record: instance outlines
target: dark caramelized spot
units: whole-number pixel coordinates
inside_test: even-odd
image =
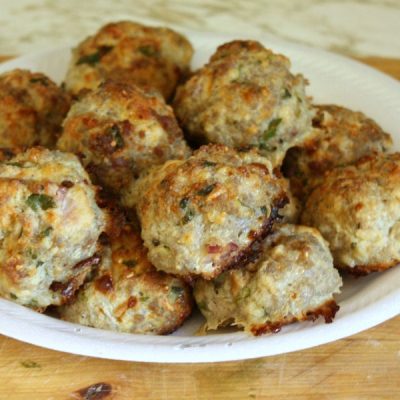
[[[95,288],[99,291],[105,294],[113,290],[113,283],[112,279],[110,275],[104,275],[95,280]]]
[[[93,256],[79,262],[72,268],[75,269],[80,269],[89,267],[100,264],[101,258],[98,254],[93,255]]]
[[[54,292],[60,292],[60,293],[64,298],[67,301],[72,298],[75,292],[76,288],[76,284],[73,278],[71,280],[65,283],[55,281],[54,280],[50,286],[50,290]]]
[[[128,308],[132,308],[136,306],[137,302],[137,298],[135,296],[131,296],[131,298],[130,296],[127,302],[127,306]]]
[[[61,186],[65,187],[66,188],[70,188],[74,186],[74,183],[68,180],[65,180],[61,182]]]
[[[99,237],[99,243],[104,246],[109,245],[110,245],[110,240],[109,236],[106,232],[102,232]]]

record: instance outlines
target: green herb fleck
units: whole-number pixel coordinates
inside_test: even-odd
[[[37,254],[30,248],[28,248],[26,252],[29,258],[30,257],[32,260],[36,260],[37,258]]]
[[[32,210],[37,211],[40,209],[45,210],[56,207],[56,204],[53,198],[47,195],[34,193],[29,196],[26,201],[28,205]]]
[[[215,289],[218,289],[222,287],[225,281],[225,274],[220,274],[219,276],[214,279],[213,279],[212,283],[213,282]]]
[[[200,310],[206,311],[210,311],[208,306],[206,302],[207,301],[200,301],[196,303],[198,304],[197,305]]]
[[[357,247],[357,243],[353,242],[351,244],[351,249],[356,249]]]
[[[267,215],[268,211],[267,207],[265,206],[261,206],[263,207],[260,207],[261,212],[265,215]]]
[[[148,46],[142,46],[138,48],[138,51],[142,54],[148,57],[154,57],[158,55],[158,51],[152,46],[146,45]]]
[[[217,184],[212,184],[204,187],[197,192],[197,194],[202,196],[206,196],[211,193],[214,189],[216,185]]]
[[[182,220],[182,222],[184,225],[191,221],[194,217],[195,216],[195,212],[193,210],[189,209],[188,209]]]
[[[28,307],[34,308],[38,308],[39,306],[38,302],[36,302],[38,301],[34,299],[30,301],[28,305]]]
[[[240,291],[238,297],[240,301],[242,301],[249,297],[251,293],[251,291],[249,287],[243,287]]]
[[[290,91],[286,88],[285,87],[284,93],[282,97],[284,99],[292,98],[291,97],[292,95]]]
[[[140,300],[143,302],[147,301],[147,299],[148,301],[150,297],[145,295],[141,295]]]
[[[43,238],[48,237],[51,232],[53,231],[53,227],[51,226],[49,226],[43,230],[40,235]]]
[[[19,167],[23,167],[23,164],[20,162],[8,162],[4,164],[6,164],[6,165]]]
[[[14,293],[10,293],[10,298],[14,300],[18,299],[18,298]]]
[[[113,47],[111,46],[101,46],[96,52],[80,57],[76,63],[76,65],[86,64],[90,65],[94,65],[99,62],[104,55],[111,51]]]
[[[180,208],[184,210],[187,206],[189,201],[189,198],[185,197],[181,199],[179,203]]]
[[[184,288],[176,286],[172,286],[171,288],[171,292],[174,296],[178,298],[182,296],[183,296],[184,292],[185,292]]]
[[[136,266],[137,265],[137,261],[133,259],[128,259],[130,260],[125,260],[124,259],[123,264],[126,266],[130,268],[132,268]]]
[[[266,141],[270,140],[272,138],[276,135],[277,129],[282,120],[281,118],[276,118],[272,120],[271,120],[266,131],[264,132],[263,136],[263,140]]]
[[[38,83],[42,85],[47,87],[49,84],[49,80],[45,77],[36,77],[31,79],[30,78],[30,83]]]
[[[217,163],[206,160],[205,162],[204,160],[203,166],[208,167],[212,167],[217,165]]]
[[[115,146],[113,146],[117,149],[123,148],[125,143],[123,138],[119,127],[117,126],[119,125],[113,125],[109,128],[109,132],[112,136],[115,142]]]
[[[21,361],[21,365],[26,368],[41,368],[40,364],[39,364],[36,362],[31,360],[27,360],[25,361]]]
[[[37,260],[36,266],[37,268],[43,265],[44,263],[44,262],[39,260],[38,262]]]

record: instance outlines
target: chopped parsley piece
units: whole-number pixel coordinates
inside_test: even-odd
[[[284,93],[282,97],[284,99],[292,98],[290,97],[292,96],[290,92],[287,88],[286,89],[285,87]]]
[[[265,215],[267,215],[268,210],[266,206],[261,206],[263,207],[260,207],[261,212]]]
[[[181,199],[179,203],[180,208],[184,210],[184,208],[185,210],[187,206],[189,201],[189,198],[185,197]]]
[[[44,194],[40,194],[34,193],[29,196],[26,201],[28,205],[32,210],[37,211],[40,209],[45,210],[56,207],[56,203],[52,197]]]
[[[207,301],[201,301],[197,303],[197,305],[200,310],[209,311],[210,311],[208,306],[206,302]]]
[[[193,210],[189,209],[186,212],[185,216],[183,217],[182,222],[184,225],[191,221],[194,217],[195,216],[195,212]]]
[[[251,292],[249,287],[244,287],[240,290],[239,295],[239,300],[244,300],[250,296]]]
[[[264,132],[263,136],[263,140],[266,141],[267,141],[272,138],[276,135],[277,129],[282,120],[281,118],[276,118],[272,120],[271,120],[266,131]]]
[[[52,226],[49,226],[43,230],[40,235],[43,238],[47,237],[52,232],[53,228]]]
[[[216,166],[217,164],[217,163],[206,160],[205,162],[204,160],[203,166],[208,167]]]
[[[197,194],[202,196],[206,196],[211,193],[214,189],[216,185],[217,184],[212,184],[204,187],[197,192]]]
[[[4,164],[6,164],[6,165],[19,167],[23,167],[23,164],[20,162],[8,162]]]
[[[145,46],[140,46],[138,49],[139,52],[144,55],[148,57],[154,57],[158,55],[158,51],[153,46],[147,45]]]
[[[11,299],[15,300],[19,298],[13,293],[10,293],[10,295]]]
[[[111,51],[113,47],[111,46],[101,46],[96,52],[80,57],[76,63],[76,65],[86,64],[90,65],[94,65],[99,62],[104,55]]]
[[[137,265],[137,261],[133,259],[128,259],[130,260],[125,260],[124,259],[123,264],[126,266],[130,268],[132,268],[136,266]]]
[[[171,292],[175,297],[179,297],[183,296],[184,292],[184,288],[176,286],[172,286],[171,288]]]
[[[36,260],[38,257],[36,253],[30,248],[28,248],[26,252],[28,257],[29,257],[33,260]]]

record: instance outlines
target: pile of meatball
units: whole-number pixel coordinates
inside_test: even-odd
[[[392,268],[400,261],[400,154],[390,152],[392,138],[365,114],[334,105],[315,105],[306,93],[307,79],[290,71],[290,60],[255,41],[237,40],[221,45],[203,67],[191,73],[192,46],[186,37],[170,29],[149,27],[127,21],[107,25],[75,47],[64,83],[60,87],[42,73],[16,69],[0,75],[0,296],[41,312],[46,312],[71,322],[114,331],[147,334],[167,334],[180,327],[196,306],[206,319],[206,331],[232,325],[256,335],[278,331],[285,324],[322,317],[330,323],[339,309],[335,299],[342,285],[342,272],[363,275]]]

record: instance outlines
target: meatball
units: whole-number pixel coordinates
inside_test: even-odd
[[[286,57],[276,54],[254,41],[234,41],[220,46],[207,65],[200,69],[182,86],[178,89],[174,102],[174,106],[177,117],[184,129],[195,141],[220,143],[233,147],[255,146],[271,161],[274,167],[280,165],[288,148],[303,142],[311,131],[311,119],[313,114],[309,99],[305,95],[305,79],[300,75],[294,75],[289,72],[290,62]]]
[[[313,120],[314,136],[300,146],[289,150],[283,166],[284,174],[290,178],[293,190],[299,198],[305,199],[312,189],[322,181],[325,172],[339,166],[352,164],[362,157],[375,152],[386,152],[392,147],[392,138],[381,129],[377,123],[360,112],[356,112],[339,106],[331,105],[316,106],[316,115]]]
[[[80,290],[76,299],[73,303],[62,307],[60,311],[61,318],[73,322],[98,328],[131,333],[160,334],[166,334],[176,330],[191,313],[192,305],[192,297],[188,285],[181,279],[165,273],[156,271],[147,258],[147,252],[143,245],[140,235],[127,225],[119,238],[111,238],[111,244],[105,248],[101,266],[99,272],[94,280],[88,283]]]
[[[149,249],[148,257],[157,269],[183,276],[188,279],[200,276],[210,280],[224,270],[234,266],[251,255],[253,251],[252,245],[268,234],[274,222],[278,217],[278,211],[288,202],[281,180],[274,176],[271,165],[267,159],[259,155],[256,151],[238,152],[222,145],[210,145],[202,147],[186,161],[178,160],[170,161],[160,167],[152,169],[148,174],[139,179],[131,190],[124,198],[126,205],[136,205],[136,210],[141,223],[142,235],[145,245]]]
[[[281,225],[260,245],[260,257],[253,263],[248,264],[245,268],[227,271],[212,281],[198,280],[195,285],[194,292],[196,303],[207,321],[206,329],[214,329],[226,325],[236,325],[256,335],[278,331],[281,326],[297,320],[315,319],[320,315],[324,316],[326,322],[331,322],[339,308],[333,297],[334,293],[339,293],[342,281],[337,271],[333,266],[333,261],[327,244],[317,230],[309,227],[289,225]]]
[[[148,27],[129,21],[122,21],[105,25],[93,36],[88,37],[73,50],[72,57],[65,81],[66,88],[74,95],[79,95],[79,92],[96,89],[103,80],[110,79],[133,83],[142,87],[149,87],[158,91],[167,99],[171,97],[178,82],[188,74],[193,51],[191,44],[184,36],[168,28],[160,28]]]
[[[325,175],[323,182],[313,190],[307,201],[301,218],[304,224],[316,227],[329,243],[334,259],[335,266],[356,273],[364,274],[375,271],[384,270],[397,264],[400,260],[400,249],[398,245],[400,238],[400,154],[381,154],[365,157],[353,165],[335,169]]]
[[[51,80],[42,73],[35,73],[25,70],[17,69],[0,75],[0,147],[11,147],[20,146],[31,147],[37,145],[53,147],[61,131],[61,124],[69,109],[70,99],[68,95]]]
[[[0,295],[4,297],[39,310],[51,305],[58,305],[65,301],[81,284],[94,265],[98,264],[100,258],[96,255],[97,240],[105,225],[105,216],[96,204],[94,187],[90,183],[89,178],[75,156],[41,148],[32,148],[26,152],[0,164]]]
[[[155,164],[161,164],[170,159],[181,159],[189,155],[190,151],[184,140],[183,135],[177,123],[172,110],[157,93],[146,93],[136,87],[109,81],[74,104],[64,122],[64,131],[58,143],[58,148],[64,151],[70,151],[81,156],[82,162],[88,169],[94,181],[113,191],[118,192],[138,176],[140,172]]]

